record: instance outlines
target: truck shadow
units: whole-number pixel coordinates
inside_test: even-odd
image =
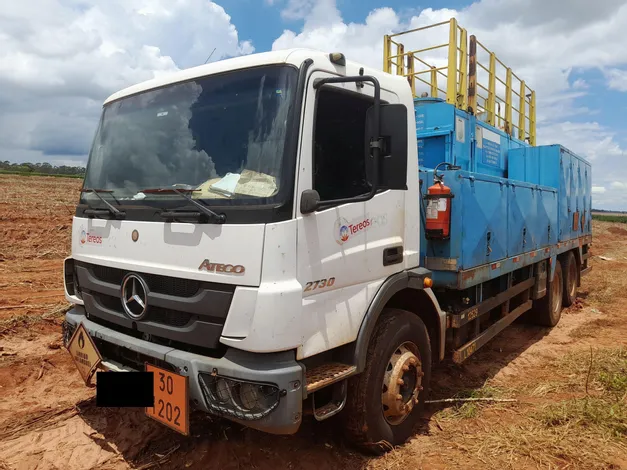
[[[510,373],[516,372],[508,369],[510,364],[530,347],[544,338],[551,331],[546,328],[526,324],[521,321],[517,321],[463,363],[458,365],[448,359],[437,366],[433,371],[432,378],[430,400],[439,400],[463,397],[480,396],[483,388],[489,380],[500,374],[505,377]],[[419,433],[428,433],[428,424],[434,414],[446,408],[459,406],[455,403],[427,404],[423,413],[425,424]]]
[[[192,413],[189,437],[182,436],[147,417],[141,409],[105,409],[95,407],[95,399],[79,407],[79,415],[94,431],[89,437],[99,446],[115,455],[121,455],[130,466],[136,468],[209,468],[232,469],[250,468],[263,469],[290,468],[320,469],[331,468],[365,468],[371,458],[347,446],[342,437],[339,416],[318,423],[310,416],[306,416],[299,432],[293,436],[273,436],[199,412]],[[460,366],[447,360],[435,368],[432,379],[432,391],[430,399],[435,400],[470,395],[484,386],[486,382],[505,369],[529,347],[543,338],[549,330],[516,322]],[[434,414],[456,404],[446,403],[426,405],[417,434],[427,435]]]

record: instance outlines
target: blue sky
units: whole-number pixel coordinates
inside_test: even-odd
[[[281,18],[281,9],[287,2],[283,0],[277,0],[271,3],[264,0],[225,0],[220,3],[231,16],[233,23],[237,25],[243,39],[252,39],[257,50],[270,50],[275,39],[281,34],[284,29],[300,29],[305,20]],[[408,17],[429,6],[433,6],[435,2],[430,4],[403,0],[392,0],[385,2],[370,0],[338,0],[337,6],[346,22],[362,22],[370,12],[383,6],[390,7],[403,16]],[[438,8],[462,8],[472,2],[456,1],[437,2]]]
[[[159,75],[203,63],[215,46],[212,61],[243,54],[299,46],[342,51],[351,59],[381,68],[383,35],[456,17],[462,26],[490,48],[538,93],[538,135],[540,144],[560,143],[592,161],[595,206],[611,209],[627,209],[627,49],[623,33],[627,28],[627,0],[596,0],[593,7],[588,0],[570,0],[566,9],[563,0],[498,0],[415,2],[407,0],[124,0],[32,0],[0,3],[0,160],[84,164],[104,99],[116,90]]]

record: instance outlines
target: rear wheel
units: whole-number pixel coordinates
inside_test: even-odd
[[[346,408],[343,413],[345,422],[345,433],[348,440],[363,450],[379,454],[405,442],[413,433],[420,416],[429,387],[431,371],[431,353],[430,342],[426,326],[418,316],[410,312],[397,309],[385,309],[376,326],[369,344],[366,366],[362,373],[350,379]]]
[[[551,327],[556,326],[561,317],[563,294],[563,284],[562,267],[560,262],[556,261],[555,271],[552,281],[549,282],[546,295],[542,298],[538,300],[532,315],[533,321],[539,325]]]
[[[563,302],[563,307],[568,307],[575,303],[577,291],[577,281],[578,269],[576,260],[573,252],[569,252],[564,259],[564,279]]]

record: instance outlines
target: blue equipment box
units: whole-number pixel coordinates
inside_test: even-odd
[[[433,271],[436,283],[450,287],[475,284],[487,279],[485,275],[460,283],[459,273],[485,265],[500,266],[498,272],[490,273],[489,278],[516,269],[522,255],[545,258],[559,242],[591,234],[591,167],[587,161],[558,145],[533,147],[439,99],[415,99],[415,107],[421,190],[423,197],[433,182],[433,168],[442,161],[458,166],[459,170],[438,171],[452,192],[450,238],[446,240],[427,240],[423,229],[421,233],[421,257],[424,265]],[[424,228],[426,206],[422,200],[422,219]]]
[[[549,146],[527,147],[511,150],[509,154],[509,178],[557,188],[559,204],[558,208],[559,230],[558,241],[563,241],[591,234],[591,164],[560,145]]]

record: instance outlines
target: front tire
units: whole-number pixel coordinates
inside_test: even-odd
[[[532,318],[535,323],[542,326],[553,327],[558,323],[561,317],[563,294],[563,284],[562,267],[560,262],[556,260],[556,264],[553,279],[549,283],[546,295],[542,298],[538,300],[533,312]]]
[[[343,413],[345,422],[345,435],[350,442],[363,450],[377,454],[381,454],[395,446],[405,443],[413,433],[420,416],[429,389],[431,374],[431,347],[427,329],[423,321],[415,314],[401,309],[385,309],[381,315],[370,340],[365,368],[363,372],[349,380],[346,408]]]
[[[563,307],[569,307],[575,302],[577,293],[577,287],[578,267],[573,251],[567,253],[566,257],[564,259],[564,279],[563,302]]]

